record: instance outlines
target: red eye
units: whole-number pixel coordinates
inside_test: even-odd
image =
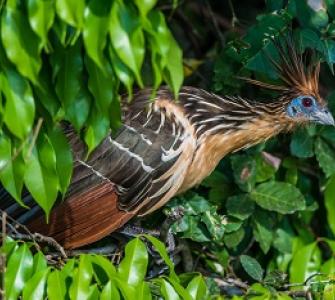
[[[313,103],[311,99],[309,98],[303,98],[302,101],[303,106],[307,108],[312,106]]]

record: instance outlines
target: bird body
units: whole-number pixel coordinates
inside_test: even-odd
[[[75,248],[95,241],[119,228],[135,216],[144,216],[158,209],[173,197],[198,184],[212,172],[222,158],[229,153],[244,149],[266,140],[284,131],[290,131],[299,125],[314,122],[334,125],[334,121],[318,91],[318,78],[319,66],[305,65],[292,46],[288,44],[288,59],[281,45],[277,45],[281,58],[281,64],[273,63],[285,84],[281,87],[247,79],[251,83],[281,92],[276,101],[256,102],[239,97],[219,96],[193,87],[182,87],[176,100],[167,88],[160,88],[152,100],[152,90],[146,89],[138,92],[131,103],[123,102],[123,126],[113,135],[108,135],[86,160],[86,147],[75,132],[71,129],[65,130],[72,148],[75,163],[72,181],[65,201],[56,206],[51,213],[49,224],[45,224],[44,216],[36,217],[35,213],[17,213],[17,219],[27,224],[31,229],[54,237],[68,248]]]

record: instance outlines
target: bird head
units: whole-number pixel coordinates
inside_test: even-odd
[[[322,101],[321,101],[316,97],[312,95],[299,95],[291,100],[287,105],[286,109],[286,113],[288,118],[292,119],[293,122],[305,123],[306,122],[312,122],[325,125],[335,125],[333,116],[328,109],[326,104]]]
[[[328,108],[326,101],[319,95],[319,84],[320,62],[315,53],[309,49],[300,53],[298,51],[299,47],[295,43],[291,34],[286,37],[281,39],[274,39],[272,40],[279,55],[279,62],[275,61],[272,57],[268,56],[268,58],[278,74],[283,83],[282,85],[274,85],[247,78],[248,82],[265,88],[280,91],[279,99],[277,100],[283,109],[283,115],[287,122],[293,124],[300,124],[315,123],[327,125],[335,125],[334,119]]]

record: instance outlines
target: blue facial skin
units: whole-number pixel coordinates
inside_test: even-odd
[[[326,125],[335,125],[334,120],[331,114],[326,107],[324,107],[318,104],[314,97],[307,95],[303,95],[293,99],[288,106],[286,110],[288,116],[294,119],[298,118],[307,120],[313,122]]]

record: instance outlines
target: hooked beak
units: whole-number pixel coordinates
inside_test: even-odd
[[[313,121],[320,124],[326,125],[330,125],[335,126],[335,122],[333,117],[329,110],[326,108],[320,108],[322,109],[318,110],[312,114],[312,121]]]

